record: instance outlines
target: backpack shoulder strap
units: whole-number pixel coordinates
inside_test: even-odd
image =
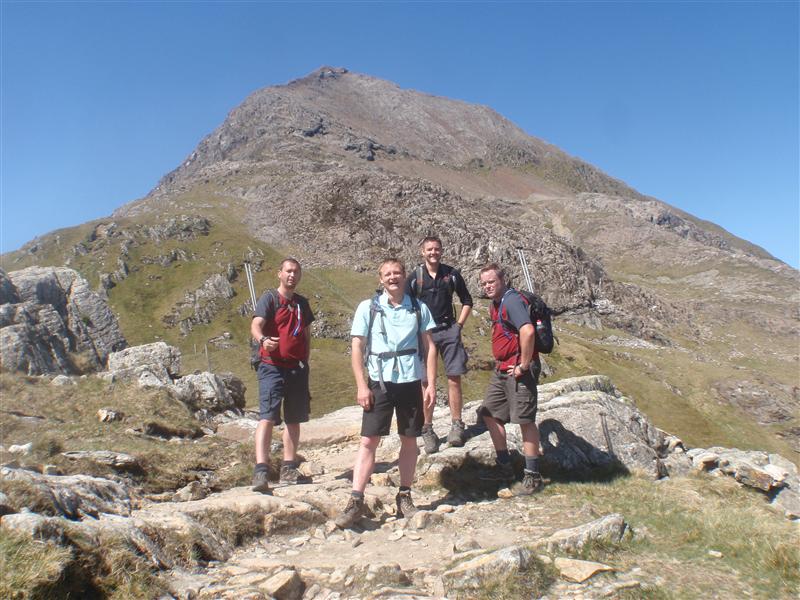
[[[510,293],[514,293],[518,294],[526,305],[529,303],[523,294],[513,288],[509,287],[503,295],[497,310],[497,320],[501,326],[505,336],[511,338],[511,331],[516,332],[516,328],[514,328],[508,320],[503,318],[502,310],[506,299]]]
[[[413,297],[419,298],[422,296],[424,283],[424,265],[420,262],[415,269],[415,278],[414,283],[415,287],[414,291],[415,293]]]
[[[417,339],[418,347],[417,347],[419,355],[422,356],[423,348],[422,334],[421,315],[421,310],[419,301],[414,295],[410,296],[413,311],[415,312],[417,324]]]
[[[379,303],[380,297],[380,292],[376,292],[370,303],[368,326],[364,350],[364,363],[366,367],[368,361],[371,347],[371,342],[372,330],[377,313],[383,313]]]
[[[266,291],[267,296],[266,319],[268,321],[273,320],[277,309],[280,305],[280,301],[278,292],[274,289],[270,289]]]

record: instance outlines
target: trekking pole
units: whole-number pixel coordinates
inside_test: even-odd
[[[250,262],[245,260],[244,265],[246,277],[251,299],[252,310],[254,311],[256,306],[257,301],[253,277]]]
[[[532,293],[534,293],[533,283],[525,256],[524,251],[522,247],[516,247],[518,257],[528,289]]]

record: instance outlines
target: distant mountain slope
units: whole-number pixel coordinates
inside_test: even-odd
[[[110,302],[166,286],[170,301],[115,304],[135,322],[155,321],[153,331],[138,332],[196,344],[195,334],[175,331],[210,275],[225,274],[238,297],[218,302],[224,309],[199,326],[205,335],[220,334],[242,301],[241,262],[258,245],[263,252],[296,254],[319,281],[313,287],[328,323],[318,336],[343,343],[350,306],[339,299],[366,295],[376,261],[390,252],[416,262],[418,240],[429,232],[445,239],[445,261],[461,267],[477,295],[474,276],[484,263],[493,259],[508,267],[515,282],[521,282],[515,247],[525,247],[538,290],[559,314],[558,323],[564,342],[552,360],[557,375],[607,372],[631,395],[643,399],[657,424],[700,439],[710,431],[757,429],[759,435],[800,448],[798,357],[800,275],[753,244],[642,193],[525,132],[489,108],[401,89],[393,83],[325,66],[306,77],[253,93],[145,198],[121,207],[113,215],[118,237],[98,235],[111,221],[47,236],[4,258],[6,271],[28,264],[82,263],[95,272],[97,282],[119,279],[108,291]],[[160,241],[140,234],[169,218],[208,219],[208,244],[166,236]],[[472,335],[476,352],[485,352],[485,323],[478,310]],[[192,243],[194,258],[171,261],[165,252],[186,252]],[[121,261],[136,275],[120,278]],[[245,344],[246,330],[234,343]]]

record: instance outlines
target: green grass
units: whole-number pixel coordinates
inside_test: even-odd
[[[461,595],[457,594],[451,597],[460,599],[491,600],[514,600],[524,598],[537,598],[544,594],[557,579],[557,570],[551,565],[546,564],[535,558],[525,569],[511,574],[505,573],[498,573],[496,579],[488,580],[480,590],[472,591],[468,594]]]
[[[796,526],[769,508],[763,494],[745,489],[727,478],[718,479],[700,475],[662,481],[657,484],[641,477],[621,477],[607,483],[552,483],[541,500],[552,504],[557,497],[560,511],[590,510],[594,514],[621,513],[633,529],[633,539],[619,544],[593,543],[576,553],[579,558],[598,561],[624,571],[639,566],[651,579],[661,578],[653,597],[667,590],[677,598],[743,597],[742,590],[747,589],[757,598],[791,598],[800,591],[800,540]],[[712,558],[708,550],[722,552],[722,558]]]
[[[62,546],[49,542],[36,541],[26,537],[4,532],[0,534],[0,597],[10,600],[41,600],[55,598],[101,598],[109,600],[131,600],[157,597],[165,591],[164,586],[156,577],[147,561],[126,543],[116,539],[104,539],[100,545],[96,545],[96,540],[83,539],[79,536],[71,537],[69,546]]]
[[[157,493],[178,488],[196,479],[206,471],[219,471],[215,485],[221,489],[246,483],[252,468],[252,448],[216,437],[206,437],[177,444],[132,434],[128,430],[142,431],[148,422],[167,422],[171,428],[192,431],[198,424],[187,407],[162,390],[143,390],[132,384],[107,384],[95,378],[80,380],[76,386],[53,387],[37,379],[0,374],[0,396],[12,398],[25,414],[43,416],[44,420],[34,422],[0,411],[0,436],[5,446],[35,441],[32,452],[22,458],[0,450],[0,462],[16,460],[23,466],[39,469],[44,464],[55,465],[65,474],[83,473],[101,476],[116,474],[112,468],[85,461],[73,461],[60,455],[61,451],[82,450],[109,450],[131,454],[143,465],[141,471],[122,474],[147,493]],[[97,409],[111,407],[124,413],[125,420],[111,423],[100,423],[96,415]],[[0,489],[11,491],[16,482],[0,480]]]

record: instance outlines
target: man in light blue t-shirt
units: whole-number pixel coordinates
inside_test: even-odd
[[[392,419],[395,412],[401,444],[398,463],[400,474],[400,488],[396,497],[398,518],[409,518],[417,511],[410,496],[418,453],[417,442],[424,420],[423,406],[435,406],[435,383],[438,353],[425,351],[432,343],[430,331],[435,325],[428,307],[404,292],[406,274],[404,264],[396,259],[387,259],[380,265],[379,279],[384,291],[372,299],[361,302],[356,311],[351,329],[352,343],[351,363],[357,387],[357,402],[364,410],[362,417],[361,441],[353,471],[353,489],[345,510],[335,521],[340,528],[351,527],[364,513],[364,491],[374,468],[376,450],[382,436],[388,436]],[[424,366],[429,384],[424,391],[421,384],[423,372],[422,356],[426,357]]]

